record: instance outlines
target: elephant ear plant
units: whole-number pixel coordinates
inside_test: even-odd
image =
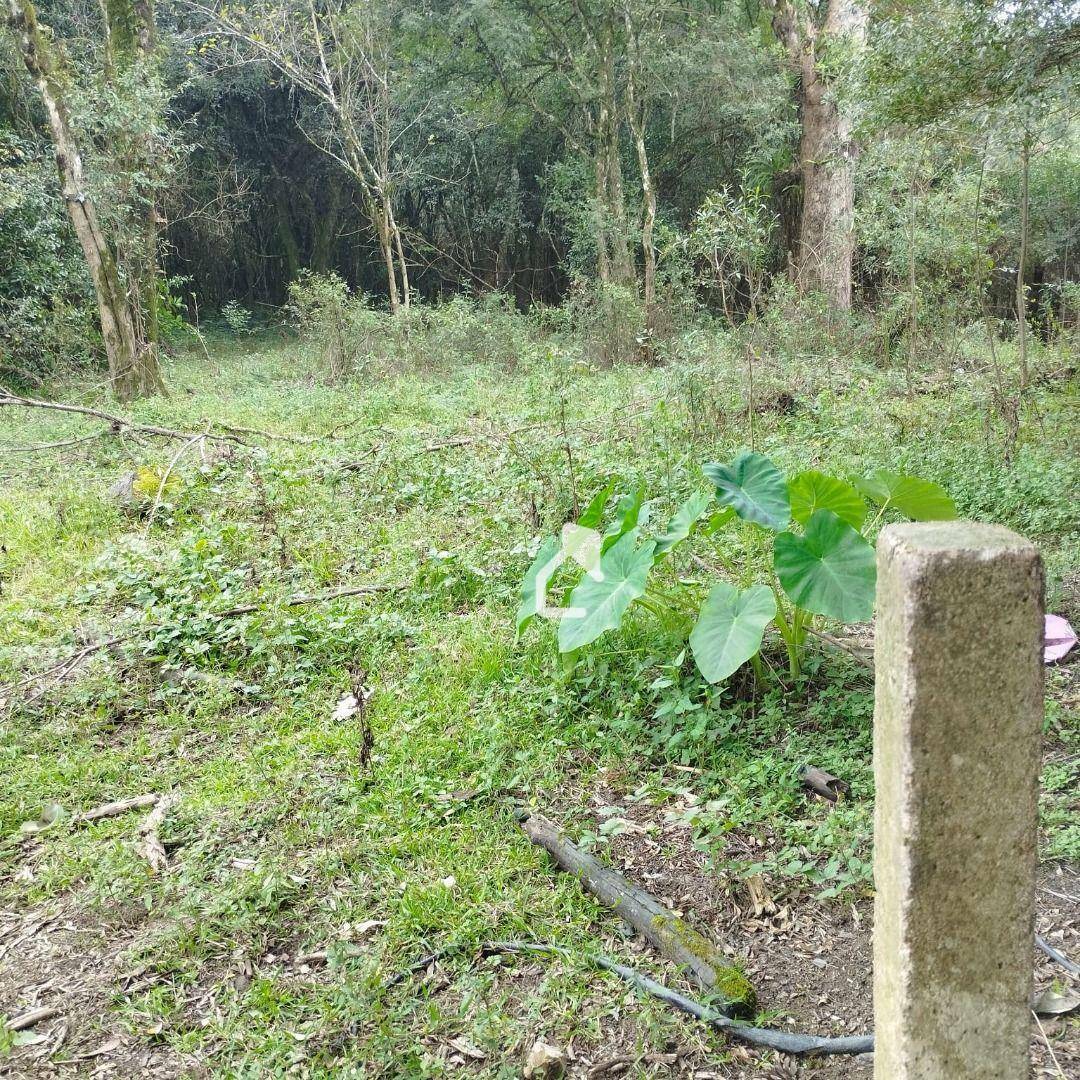
[[[643,487],[619,499],[614,519],[593,546],[592,560],[580,556],[582,528],[596,529],[602,522],[612,485],[599,492],[576,525],[565,526],[563,543],[554,536],[544,541],[522,584],[517,620],[518,634],[537,614],[557,614],[559,652],[572,655],[618,625],[635,603],[668,624],[694,618],[688,641],[698,669],[710,683],[723,682],[747,662],[764,679],[760,653],[767,628],[774,625],[786,652],[790,676],[799,678],[808,633],[826,621],[846,623],[868,621],[873,615],[876,581],[875,556],[870,538],[889,509],[915,521],[955,518],[955,506],[945,491],[935,483],[882,470],[851,482],[816,471],[801,472],[788,481],[766,456],[745,450],[728,464],[706,463],[702,471],[715,490],[691,494],[657,536],[645,537],[650,507]],[[727,574],[703,595],[693,583],[665,589],[649,581],[651,571],[696,532],[713,535],[741,521],[746,562],[740,567],[718,556]],[[570,563],[584,571],[561,608],[546,608],[548,583],[557,568]],[[877,508],[868,516],[867,500]]]

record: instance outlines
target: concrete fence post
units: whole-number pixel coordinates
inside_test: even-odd
[[[889,525],[879,538],[874,761],[876,787],[874,972],[875,1080],[1018,1080],[1029,1077],[1030,1002],[1033,968],[1033,913],[1040,744],[1043,709],[1043,575],[1040,554],[1030,542],[1005,528],[962,522]]]

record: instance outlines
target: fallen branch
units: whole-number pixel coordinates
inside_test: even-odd
[[[744,1015],[753,1011],[755,1001],[754,990],[743,973],[732,966],[710,941],[649,894],[578,847],[547,819],[534,814],[522,821],[522,827],[531,841],[549,852],[561,868],[577,877],[586,890],[608,905],[665,956],[688,969],[695,981],[705,988],[719,992],[724,998],[723,1012],[728,1016]]]
[[[196,435],[184,442],[171,459],[161,476],[154,499],[144,525],[144,532],[148,534],[156,513],[160,506],[169,480],[179,460],[187,450],[196,444],[202,442],[208,437],[211,426],[208,422],[203,432]]]
[[[1080,976],[1080,965],[1077,965],[1051,946],[1042,936],[1035,934],[1035,943],[1045,954],[1075,976]]]
[[[330,601],[341,598],[403,589],[405,585],[394,583],[386,583],[344,588],[316,594],[296,594],[286,599],[281,606],[293,607]],[[221,618],[234,617],[238,615],[250,613],[268,605],[254,603],[234,607],[215,614]]]
[[[860,647],[854,646],[828,633],[809,626],[802,627],[806,632],[832,646],[846,653],[854,660],[862,666],[874,671],[874,660],[866,654],[866,650],[860,651]]]
[[[158,803],[160,797],[156,794],[146,794],[103,804],[77,816],[75,821],[91,821],[118,816],[131,810],[153,807]]]
[[[174,792],[157,801],[141,825],[139,830],[141,837],[139,851],[147,860],[154,872],[167,869],[168,861],[166,853],[159,836],[158,831],[167,813],[177,799]]]
[[[31,445],[17,446],[5,445],[1,448],[6,452],[19,453],[30,453],[76,445],[101,438],[109,434],[110,428],[98,432],[83,436],[51,442]]]
[[[796,1056],[825,1055],[854,1055],[873,1051],[873,1035],[829,1038],[750,1026],[665,986],[625,965],[599,954],[588,954],[578,958],[601,970],[608,971],[632,986],[682,1011],[740,1041]],[[491,941],[479,945],[479,955],[524,954],[557,956],[573,960],[576,956],[569,949],[549,944],[508,941]],[[466,949],[460,943],[429,954],[383,984],[383,991],[390,989],[442,959]]]
[[[60,1015],[59,1009],[52,1007],[38,1007],[13,1018],[4,1025],[11,1032],[18,1032],[29,1028]]]
[[[93,408],[17,396],[5,391],[0,390],[0,406],[19,406],[31,408],[38,408],[92,417],[109,423],[112,431],[117,433],[128,430],[161,437],[187,441],[198,437],[199,433],[185,432],[155,425],[141,424],[124,417]],[[249,445],[237,435],[226,433],[208,434],[202,437],[220,441],[227,441],[242,445]]]
[[[92,417],[104,421],[110,425],[109,429],[81,439],[11,449],[27,452],[61,446],[100,437],[110,432],[119,433],[127,430],[174,440],[193,441],[200,438],[229,442],[244,446],[251,445],[241,434],[263,439],[308,444],[316,444],[332,436],[314,437],[276,433],[254,428],[229,424],[216,420],[207,421],[205,433],[190,432],[154,425],[139,423],[125,417],[94,408],[19,396],[0,389],[0,406],[18,406],[44,409]]]

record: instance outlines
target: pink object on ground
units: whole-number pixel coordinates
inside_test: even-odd
[[[1057,615],[1045,614],[1044,663],[1050,663],[1062,659],[1073,647],[1077,642],[1077,635],[1067,620]]]

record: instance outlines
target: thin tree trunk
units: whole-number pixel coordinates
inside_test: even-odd
[[[1018,330],[1018,346],[1021,375],[1021,389],[1026,388],[1029,382],[1029,372],[1027,338],[1027,306],[1025,280],[1029,234],[1029,222],[1030,206],[1029,191],[1031,138],[1026,132],[1021,147],[1020,237],[1020,250],[1017,270],[1016,303]]]
[[[627,87],[627,113],[637,153],[644,205],[641,228],[641,242],[643,257],[643,294],[647,352],[651,356],[656,328],[656,302],[655,295],[656,257],[653,236],[657,212],[657,198],[649,164],[645,134],[646,126],[645,105],[638,98],[638,85],[640,74],[637,38],[628,7],[624,12],[630,52]]]
[[[906,377],[907,396],[910,400],[913,395],[913,373],[917,347],[918,315],[918,306],[916,282],[915,236],[916,222],[916,177],[914,171],[910,179],[909,190],[908,257],[909,283],[909,300],[910,304]]]
[[[401,231],[394,214],[392,205],[388,198],[386,205],[388,218],[388,225],[392,236],[400,279],[403,309],[408,312],[411,302],[411,291],[408,274],[408,267],[404,252]]]
[[[389,200],[382,194],[380,206],[372,206],[371,215],[375,224],[380,249],[386,270],[391,313],[396,314],[402,306],[398,286],[392,235],[390,225],[390,213]]]
[[[122,245],[118,236],[116,246],[117,263],[126,280],[128,300],[136,333],[135,381],[139,384],[138,394],[164,390],[158,359],[161,277],[159,263],[159,222],[156,204],[152,195],[133,221],[119,229],[121,235],[127,234],[130,243]],[[103,0],[106,28],[110,78],[115,79],[118,73],[128,75],[138,67],[137,74],[152,82],[156,73],[156,26],[154,0]],[[151,175],[154,169],[154,152],[149,136],[145,134],[135,142],[136,150],[132,158],[121,163],[127,175]]]
[[[606,157],[598,146],[595,162],[595,205],[594,209],[595,225],[595,239],[597,251],[597,276],[600,282],[605,284],[611,281],[611,261],[607,237],[608,225],[605,207],[608,185],[606,175],[607,164]]]
[[[121,282],[114,250],[99,224],[95,205],[87,190],[80,153],[53,53],[39,26],[31,0],[7,0],[8,22],[15,33],[23,60],[41,95],[48,120],[63,197],[81,247],[95,289],[101,330],[109,365],[110,380],[117,399],[125,400],[160,389],[160,378],[155,365],[149,372],[139,364],[139,345],[131,309]]]

